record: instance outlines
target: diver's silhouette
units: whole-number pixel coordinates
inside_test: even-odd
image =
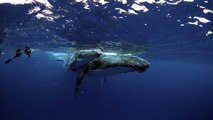
[[[8,64],[9,63],[14,59],[21,56],[22,55],[21,50],[22,49],[18,48],[16,50],[15,56],[12,57],[5,61],[5,64]]]
[[[26,54],[29,59],[30,57],[32,53],[32,52],[31,48],[27,47],[25,47],[24,53]]]
[[[22,54],[21,50],[22,51],[20,48],[17,48],[16,51],[15,56],[12,57],[5,61],[5,64],[8,64],[9,63],[14,59],[21,56]],[[29,59],[30,57],[33,52],[33,50],[31,48],[27,47],[25,47],[24,52],[27,56]]]

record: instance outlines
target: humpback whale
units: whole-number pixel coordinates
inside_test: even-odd
[[[75,95],[76,97],[77,93],[85,75],[92,76],[100,76],[104,77],[112,75],[125,73],[138,71],[136,72],[143,72],[150,66],[149,62],[137,56],[136,56],[129,54],[121,54],[113,52],[103,52],[99,49],[93,49],[91,50],[81,50],[76,52],[68,58],[67,62],[66,67],[71,70],[74,71],[78,70],[76,81]]]
[[[104,77],[112,75],[126,73],[130,72],[134,72],[136,71],[141,73],[145,71],[148,67],[149,69],[150,64],[149,62],[137,56],[135,56],[131,54],[122,54],[114,52],[104,52],[99,49],[92,49],[88,50],[80,50],[68,55],[67,57],[63,57],[66,59],[61,58],[66,55],[60,55],[58,60],[66,62],[65,66],[67,67],[66,68],[72,71],[77,71],[76,84],[75,93],[75,97],[77,97],[77,94],[82,83],[83,79],[85,75],[91,76],[95,76]]]
[[[79,69],[83,66],[96,58],[97,58],[102,54],[103,54],[101,50],[99,49],[90,49],[88,50],[80,50],[73,53],[75,54],[70,54],[67,59],[66,61],[66,65],[65,65],[67,69],[69,69],[73,71],[75,71]]]

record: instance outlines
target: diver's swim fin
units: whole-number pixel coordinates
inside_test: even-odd
[[[5,64],[6,64],[10,63],[12,60],[12,58],[11,58],[7,60],[6,59]]]
[[[4,64],[8,64],[9,63],[14,59],[18,57],[20,57],[15,55],[14,57],[10,58],[4,62],[6,63]]]
[[[27,55],[28,60],[31,56],[32,55]]]

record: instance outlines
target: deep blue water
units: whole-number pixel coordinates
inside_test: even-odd
[[[0,4],[0,49],[4,51],[5,55],[0,57],[0,120],[83,120],[88,119],[99,120],[213,120],[213,58],[213,34],[205,35],[209,31],[213,31],[213,13],[204,14],[199,6],[203,6],[208,9],[212,10],[212,0],[207,3],[198,0],[194,2],[184,2],[177,5],[168,5],[170,4],[159,5],[144,3],[150,10],[145,13],[139,11],[137,15],[132,14],[128,15],[118,14],[114,8],[119,7],[127,10],[134,1],[128,1],[128,6],[111,0],[109,4],[97,7],[93,6],[93,2],[89,2],[90,6],[90,10],[83,9],[84,5],[80,3],[65,1],[49,1],[54,7],[52,10],[55,15],[64,15],[64,17],[57,19],[53,22],[43,19],[39,19],[35,18],[36,13],[29,15],[27,11],[35,6],[40,6],[42,10],[46,8],[44,5],[37,3],[29,5],[22,5]],[[66,70],[61,62],[55,61],[47,51],[58,52],[69,51],[70,48],[84,49],[91,48],[102,48],[105,50],[118,50],[124,52],[140,53],[139,47],[145,45],[148,49],[139,56],[149,61],[152,65],[143,73],[128,73],[117,75],[107,77],[104,85],[102,82],[103,78],[94,78],[86,76],[81,87],[81,91],[75,100],[74,93],[76,73]],[[3,64],[5,60],[13,55],[16,47],[30,46],[36,50],[29,60],[26,56],[18,58],[7,65]],[[199,16],[212,21],[208,23],[198,22],[202,26],[186,24],[190,21],[196,21],[188,18],[190,16]],[[109,44],[102,41],[109,41],[119,43],[116,47],[115,43]],[[116,19],[112,16],[116,16],[125,17],[122,19]],[[72,23],[66,23],[66,20],[72,20]],[[165,17],[168,13],[173,17]],[[156,10],[157,5],[161,11]],[[65,25],[65,28],[60,26]],[[179,26],[183,24],[186,26]]]

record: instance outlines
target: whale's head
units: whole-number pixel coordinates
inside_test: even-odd
[[[150,63],[148,61],[141,58],[135,56],[131,56],[129,59],[129,61],[127,63],[128,67],[134,69],[134,70],[139,72],[143,72],[148,68],[150,67]]]

